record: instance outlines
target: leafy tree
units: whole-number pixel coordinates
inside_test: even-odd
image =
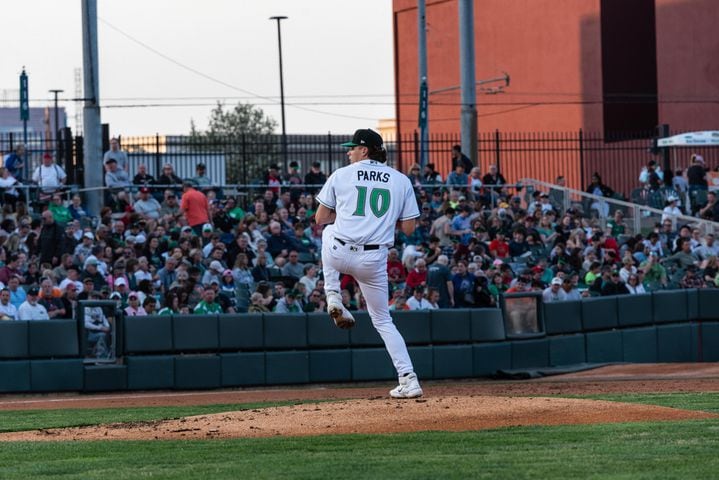
[[[211,112],[207,130],[198,130],[193,119],[191,123],[190,140],[193,151],[214,152],[224,153],[226,160],[228,182],[245,184],[262,177],[268,165],[277,161],[281,150],[281,141],[274,133],[278,121],[266,115],[262,109],[249,103],[239,103],[232,108],[226,108],[222,102],[218,102]]]

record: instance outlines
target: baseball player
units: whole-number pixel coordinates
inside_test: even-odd
[[[386,165],[386,153],[381,136],[370,129],[359,129],[354,134],[352,141],[341,145],[348,148],[349,165],[334,171],[317,196],[319,206],[315,216],[317,223],[327,225],[323,233],[322,256],[328,312],[339,328],[352,328],[356,321],[341,302],[339,273],[349,274],[356,279],[367,302],[367,308],[374,326],[382,338],[399,377],[399,385],[389,392],[393,398],[416,398],[423,393],[413,367],[403,338],[392,321],[388,307],[387,247],[394,245],[394,234],[397,221],[405,235],[411,235],[415,228],[415,220],[420,214],[411,183],[405,175]]]

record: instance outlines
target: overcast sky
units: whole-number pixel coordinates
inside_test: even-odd
[[[183,134],[189,132],[191,119],[204,129],[212,106],[219,98],[229,105],[241,100],[259,105],[280,124],[277,25],[269,16],[288,15],[282,26],[287,133],[351,133],[356,128],[376,126],[378,119],[394,117],[393,58],[391,0],[98,0],[100,91],[103,123],[110,123],[112,135]],[[81,0],[23,0],[2,3],[4,47],[0,64],[0,90],[17,90],[19,73],[24,65],[28,73],[32,106],[51,104],[49,89],[64,89],[60,98],[75,98],[74,69],[82,66]],[[70,125],[74,126],[75,103],[66,101]],[[168,103],[176,106],[147,106]]]

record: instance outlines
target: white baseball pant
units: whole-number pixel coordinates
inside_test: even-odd
[[[367,308],[373,324],[383,340],[395,368],[399,376],[414,372],[404,339],[396,328],[389,313],[388,300],[387,247],[381,247],[375,250],[364,251],[362,247],[350,244],[342,245],[334,240],[333,235],[328,235],[323,238],[322,251],[323,272],[326,292],[332,291],[341,292],[339,273],[349,274],[357,281],[364,296],[367,304]]]

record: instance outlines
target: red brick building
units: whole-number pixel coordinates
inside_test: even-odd
[[[509,74],[512,83],[500,94],[488,95],[477,89],[478,130],[481,136],[498,132],[505,137],[525,132],[572,132],[573,139],[581,128],[585,135],[614,140],[630,135],[648,145],[657,124],[669,124],[673,131],[719,129],[719,36],[715,33],[719,20],[719,8],[715,0],[474,0],[476,80]],[[417,28],[417,0],[394,0],[396,118],[399,135],[415,131],[418,117]],[[460,86],[458,0],[427,0],[426,7],[429,92]],[[561,164],[552,169],[553,155],[547,155],[536,161],[513,165],[510,153],[501,167],[513,180],[526,176],[552,180],[557,173],[566,175],[572,187],[580,187],[583,179],[578,153],[566,155]],[[460,89],[430,94],[429,121],[431,135],[460,132]],[[630,169],[633,175],[651,157],[642,146],[631,159],[612,162],[605,148],[583,153],[584,170],[600,170],[610,183],[631,185],[618,177]],[[675,151],[671,160],[676,168],[686,163],[687,151]],[[447,167],[449,155],[434,153],[432,160]],[[495,158],[479,152],[483,171]],[[615,149],[623,143],[611,142]]]

